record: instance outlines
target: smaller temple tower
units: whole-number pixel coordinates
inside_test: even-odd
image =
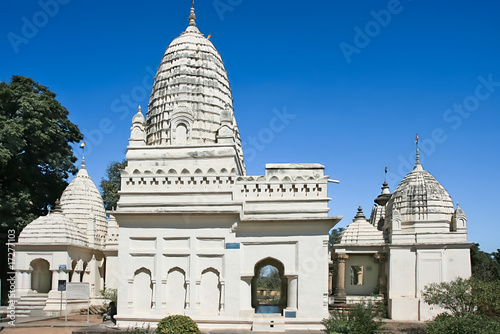
[[[109,253],[109,261],[117,257],[117,234],[116,221],[111,230],[115,238],[108,235],[108,223],[104,206],[101,196],[96,186],[88,174],[85,165],[85,158],[83,158],[81,168],[75,177],[66,188],[52,211],[46,215],[38,218],[26,226],[19,235],[15,257],[16,286],[15,299],[17,304],[16,311],[16,316],[25,316],[58,315],[60,310],[61,293],[58,289],[58,281],[63,280],[67,282],[89,282],[89,292],[91,303],[102,304],[100,291],[105,288],[105,280],[106,263],[104,250]],[[72,311],[87,307],[87,301],[68,301],[68,311]],[[117,286],[108,284],[109,289]]]
[[[332,258],[337,262],[333,269],[337,276],[334,298],[335,303],[351,302],[364,298],[371,298],[375,301],[385,300],[388,305],[389,317],[395,320],[429,320],[442,311],[436,307],[432,308],[421,299],[422,291],[427,284],[451,281],[459,277],[466,278],[471,277],[470,248],[472,244],[467,242],[467,220],[464,212],[459,206],[455,210],[451,197],[442,185],[421,165],[418,147],[415,167],[400,183],[392,195],[387,183],[383,182],[382,193],[376,198],[369,223],[359,209],[354,220],[345,230],[332,248]]]

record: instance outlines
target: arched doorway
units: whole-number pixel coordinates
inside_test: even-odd
[[[273,258],[266,258],[257,263],[254,268],[254,276],[252,280],[252,306],[255,310],[256,313],[263,313],[282,314],[284,308],[286,308],[287,300],[287,282],[284,273],[284,267],[283,263]]]
[[[38,293],[47,293],[51,290],[52,276],[50,270],[49,271],[50,266],[48,261],[43,259],[36,259],[31,262],[30,265],[32,269],[31,282],[31,289]]]

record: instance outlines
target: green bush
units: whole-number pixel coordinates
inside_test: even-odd
[[[191,318],[187,316],[177,315],[173,315],[165,318],[160,321],[157,328],[155,333],[158,334],[200,334],[200,332],[197,325]]]
[[[348,330],[349,317],[348,317],[347,313],[343,313],[336,311],[327,319],[323,319],[322,323],[325,327],[324,332],[328,334],[345,334],[349,333]]]
[[[445,314],[440,314],[433,320],[427,323],[425,330],[425,334],[485,334],[500,333],[500,323],[482,315],[472,315],[465,317],[458,317]]]
[[[464,279],[458,278],[450,282],[434,283],[425,287],[422,293],[422,296],[425,302],[430,305],[438,305],[452,314],[457,317],[467,317],[474,314],[481,314],[494,318],[500,315],[500,280],[485,281],[475,278]]]
[[[375,308],[372,302],[366,303],[361,303],[353,304],[351,309],[347,313],[335,312],[328,319],[324,319],[322,323],[325,327],[324,332],[328,334],[372,334],[378,331],[382,325],[381,321],[374,319],[381,315],[383,311],[382,306]]]

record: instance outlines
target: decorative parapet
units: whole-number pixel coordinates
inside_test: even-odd
[[[122,171],[122,185],[119,209],[150,206],[162,206],[162,210],[175,211],[182,211],[189,206],[205,207],[210,211],[216,210],[218,205],[225,206],[224,211],[240,212],[242,219],[324,218],[328,216],[328,204],[327,187],[328,177],[324,175],[324,166],[317,164],[275,164],[266,166],[266,174],[262,176],[239,176],[235,169],[209,167],[211,164],[200,164],[194,169],[177,169],[160,166],[151,167],[149,163],[137,163],[129,163],[126,171]]]

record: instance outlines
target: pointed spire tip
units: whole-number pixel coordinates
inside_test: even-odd
[[[194,0],[192,0],[192,5],[190,14],[189,19],[190,23],[188,24],[191,26],[196,26],[196,18],[194,4]]]

